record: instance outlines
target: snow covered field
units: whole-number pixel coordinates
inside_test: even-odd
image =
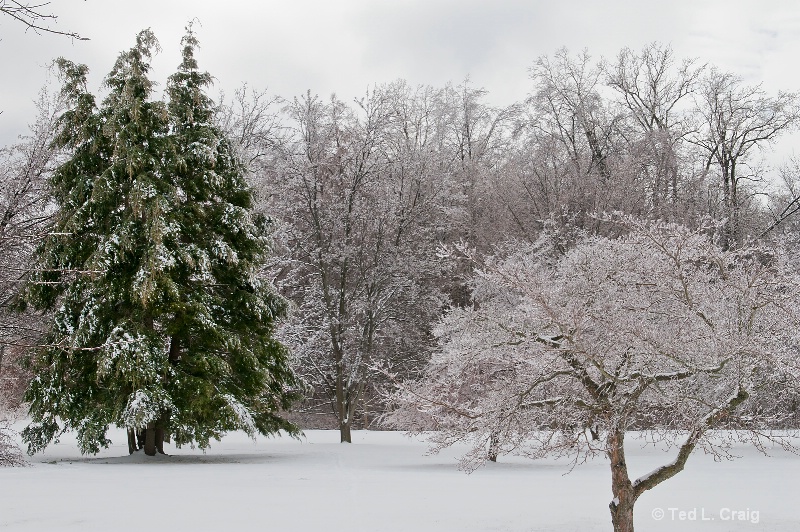
[[[196,449],[168,447],[169,457],[128,456],[124,432],[112,431],[113,445],[96,457],[82,457],[70,437],[29,460],[33,467],[0,469],[0,529],[31,531],[129,531],[138,530],[202,531],[277,530],[319,532],[356,531],[610,531],[610,481],[607,463],[600,459],[570,471],[567,461],[533,461],[508,456],[469,475],[457,470],[456,459],[466,448],[451,449],[438,455],[426,456],[426,444],[396,432],[354,432],[354,445],[338,444],[338,431],[308,431],[302,442],[286,438],[250,440],[243,434],[231,434],[204,453]],[[739,460],[719,462],[701,454],[692,455],[684,472],[642,496],[636,507],[637,531],[756,531],[787,532],[800,530],[800,457],[776,450],[766,458],[750,447],[735,448]],[[673,456],[633,442],[628,447],[628,460],[632,475],[643,474]]]

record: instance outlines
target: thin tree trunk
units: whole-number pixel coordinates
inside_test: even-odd
[[[670,170],[671,182],[672,216],[674,220],[677,220],[678,210],[678,166],[673,152],[671,159]]]
[[[727,168],[723,168],[723,204],[724,214],[727,219],[723,227],[723,239],[721,243],[722,249],[726,251],[730,249],[731,231],[731,222],[730,217],[731,213],[730,194],[730,188]]]
[[[740,220],[740,207],[738,199],[738,193],[737,188],[738,180],[735,173],[736,167],[734,161],[731,165],[731,178],[730,187],[731,193],[730,200],[731,204],[730,208],[731,226],[731,248],[738,247],[741,235]]]
[[[349,414],[347,391],[345,385],[343,371],[342,357],[340,356],[337,361],[336,390],[336,411],[339,423],[340,433],[340,441],[343,443],[351,443],[351,426],[352,420]]]
[[[496,462],[499,454],[499,436],[497,432],[492,432],[490,438],[488,454],[487,459],[492,462]]]

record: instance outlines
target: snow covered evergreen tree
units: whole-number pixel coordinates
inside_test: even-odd
[[[105,435],[110,424],[128,428],[130,452],[136,450],[135,434],[144,435],[145,453],[163,452],[163,442],[172,437],[177,445],[192,443],[204,447],[227,431],[242,429],[251,435],[298,430],[277,414],[293,400],[294,377],[287,364],[287,349],[273,337],[275,321],[285,314],[286,304],[257,273],[265,258],[264,220],[251,215],[252,196],[226,137],[212,122],[213,103],[204,92],[212,76],[198,70],[194,54],[198,42],[190,28],[183,40],[183,62],[167,84],[168,103],[150,100],[154,84],[148,79],[149,61],[159,44],[150,30],[141,31],[133,48],[121,54],[105,82],[110,92],[98,108],[86,87],[87,67],[59,60],[71,109],[63,115],[57,142],[73,154],[55,173],[50,184],[59,210],[50,238],[38,249],[39,271],[31,280],[23,298],[38,308],[55,311],[45,348],[35,354],[31,363],[37,374],[27,393],[33,423],[22,433],[31,453],[44,448],[66,430],[76,429],[81,452],[95,453],[110,442]]]

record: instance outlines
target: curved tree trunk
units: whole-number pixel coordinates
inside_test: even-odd
[[[624,450],[624,432],[617,430],[611,432],[608,436],[607,441],[612,477],[612,492],[615,499],[609,504],[614,532],[634,532],[633,511],[637,496],[628,474]]]

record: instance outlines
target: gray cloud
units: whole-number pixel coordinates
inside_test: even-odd
[[[800,52],[800,5],[750,2],[743,0],[676,0],[669,2],[646,2],[631,0],[576,0],[559,2],[540,0],[399,0],[395,1],[345,0],[248,1],[230,0],[224,4],[207,0],[86,0],[56,0],[49,6],[60,15],[59,28],[77,31],[92,40],[73,43],[62,37],[26,33],[6,17],[0,17],[0,55],[3,59],[3,75],[0,87],[0,145],[10,142],[34,117],[33,101],[46,78],[46,65],[59,55],[90,65],[94,91],[120,51],[130,47],[138,30],[152,26],[164,50],[154,61],[153,77],[163,84],[179,61],[179,41],[188,19],[199,18],[200,64],[218,78],[218,88],[230,92],[243,82],[289,98],[309,90],[325,95],[335,91],[345,100],[362,94],[370,85],[405,77],[411,84],[459,82],[469,75],[474,85],[488,89],[492,103],[504,105],[523,98],[530,88],[526,70],[537,57],[565,46],[575,51],[587,48],[594,57],[613,57],[624,45],[636,49],[652,41],[671,42],[678,57],[695,56],[753,80],[764,81],[768,90],[800,88],[800,76],[790,67]]]

